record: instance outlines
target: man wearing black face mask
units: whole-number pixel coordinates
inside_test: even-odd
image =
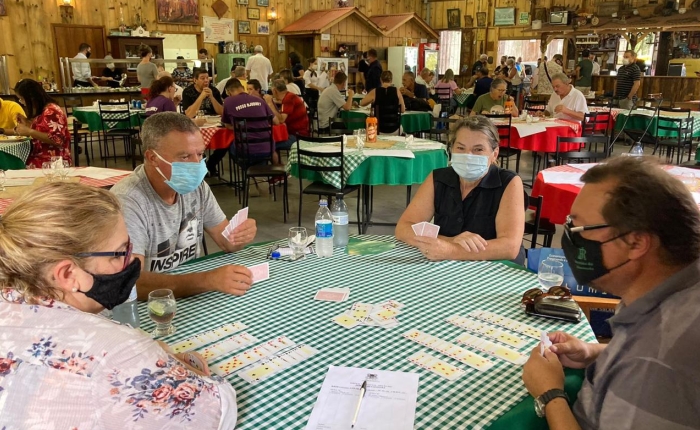
[[[74,86],[79,87],[89,87],[93,86],[90,63],[72,63],[72,71],[74,79]],[[91,55],[91,48],[89,44],[85,43],[81,43],[79,47],[79,53],[73,59],[88,59]]]
[[[700,367],[697,362],[700,351],[700,236],[700,213],[694,199],[683,184],[650,161],[619,157],[591,169],[581,177],[585,184],[572,207],[570,222],[566,225],[562,245],[567,259],[578,282],[621,297],[621,304],[609,322],[613,331],[613,339],[608,345],[588,344],[562,332],[549,334],[553,345],[542,355],[537,347],[523,369],[523,381],[535,399],[538,415],[546,417],[550,429],[614,429],[619,430],[700,429]],[[564,380],[563,367],[586,368],[586,379],[571,410],[561,392]]]

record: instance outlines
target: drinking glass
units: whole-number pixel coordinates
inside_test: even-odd
[[[62,161],[59,161],[55,164],[56,168],[56,172],[60,178],[60,181],[66,181],[69,171],[70,166],[70,162],[65,160],[60,160]]]
[[[541,285],[542,289],[546,292],[550,287],[562,285],[564,276],[563,263],[549,258],[548,258],[540,263],[538,271],[538,279]]]
[[[5,191],[6,175],[5,171],[1,169],[0,170],[0,192]]]
[[[152,337],[167,336],[175,333],[176,329],[171,323],[175,315],[177,307],[173,292],[169,289],[158,289],[149,293],[148,302],[148,310],[151,320],[155,322],[156,327],[151,333]]]
[[[306,228],[302,227],[293,227],[289,229],[289,245],[292,250],[292,260],[303,259],[305,256],[304,252],[308,238]]]
[[[45,177],[47,182],[53,182],[56,173],[53,165],[52,162],[45,162],[43,163],[42,164],[42,171]]]
[[[358,138],[356,146],[358,150],[362,150],[366,141],[366,129],[360,129],[359,131],[358,129],[358,134],[357,138]]]

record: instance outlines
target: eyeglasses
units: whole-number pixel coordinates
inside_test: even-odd
[[[130,262],[133,248],[133,245],[129,237],[127,241],[126,247],[126,251],[106,252],[88,252],[75,254],[74,256],[79,258],[98,257],[124,257],[124,261],[123,265],[122,270],[126,269]]]
[[[534,304],[539,301],[545,297],[553,297],[559,299],[566,300],[571,299],[571,292],[569,288],[565,286],[554,286],[549,289],[546,293],[539,288],[533,288],[526,291],[523,295],[521,302],[523,305],[527,305]]]
[[[571,233],[580,233],[584,231],[588,231],[611,227],[609,224],[601,224],[578,226],[573,226],[573,220],[571,216],[567,216],[566,221],[564,225],[564,232],[571,241],[575,246],[582,246],[578,243],[577,236],[579,235],[574,235]]]

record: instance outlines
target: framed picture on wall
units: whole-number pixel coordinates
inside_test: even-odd
[[[237,4],[242,5],[247,5],[249,4],[249,0],[237,0]]]
[[[247,11],[247,18],[251,20],[256,20],[260,19],[260,9],[256,8],[248,8]]]
[[[270,30],[269,23],[267,22],[258,22],[257,25],[257,34],[268,35]]]
[[[520,12],[519,17],[519,21],[517,22],[521,25],[526,25],[530,24],[530,14],[527,12]]]
[[[448,28],[460,28],[461,26],[461,22],[460,9],[448,9],[447,12],[447,18]]]
[[[547,22],[548,21],[547,16],[547,9],[545,8],[535,8],[534,11],[533,20],[539,20],[543,23]]]
[[[269,5],[269,0],[257,0],[256,5],[262,7],[268,7]]]
[[[199,25],[200,21],[199,6],[199,2],[183,2],[179,0],[160,0],[156,2],[157,16],[157,23]],[[6,1],[2,0],[3,7],[5,2]]]
[[[250,34],[251,32],[250,21],[238,21],[238,34]]]
[[[515,7],[508,7],[506,8],[494,8],[494,26],[506,26],[515,24]]]
[[[477,12],[476,16],[477,22],[477,27],[485,27],[486,25],[487,17],[487,13],[485,12]]]

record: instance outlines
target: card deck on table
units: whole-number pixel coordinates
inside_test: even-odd
[[[235,322],[222,325],[222,326],[204,332],[171,345],[171,349],[176,353],[179,353],[195,349],[245,329],[248,327],[244,324],[239,322]]]
[[[219,363],[211,367],[213,372],[223,377],[235,372],[245,366],[249,365],[258,361],[262,358],[268,357],[286,348],[292,347],[296,345],[292,340],[284,336],[280,336],[255,347],[242,352]]]
[[[487,337],[492,338],[518,349],[525,347],[528,342],[521,338],[498,328],[473,319],[456,315],[446,319],[447,322],[475,333],[477,333]]]
[[[202,357],[207,361],[214,357],[224,355],[258,341],[258,339],[247,333],[241,333],[207,347],[201,351]]]
[[[413,341],[436,351],[478,370],[487,370],[495,364],[490,360],[473,353],[457,345],[450,343],[428,334],[422,332],[418,330],[412,330],[403,334],[403,337]]]
[[[316,349],[304,344],[295,347],[290,350],[281,352],[273,356],[264,359],[247,369],[239,373],[239,376],[247,382],[253,384],[264,379],[297,363],[318,353]]]
[[[350,292],[350,288],[323,288],[316,293],[314,300],[325,301],[337,302],[341,302],[347,300],[349,296]]]
[[[539,340],[540,338],[540,332],[539,330],[513,319],[501,316],[492,312],[480,310],[475,310],[466,315],[494,324]]]
[[[449,380],[454,380],[462,376],[467,372],[438,358],[425,353],[419,352],[408,358],[408,360],[417,365]]]
[[[517,365],[523,365],[527,360],[527,356],[517,351],[477,337],[468,333],[465,333],[457,337],[456,341],[462,344],[494,356],[501,359]]]
[[[253,283],[264,281],[270,278],[269,267],[269,263],[265,262],[257,265],[252,266],[248,268],[252,273]]]

